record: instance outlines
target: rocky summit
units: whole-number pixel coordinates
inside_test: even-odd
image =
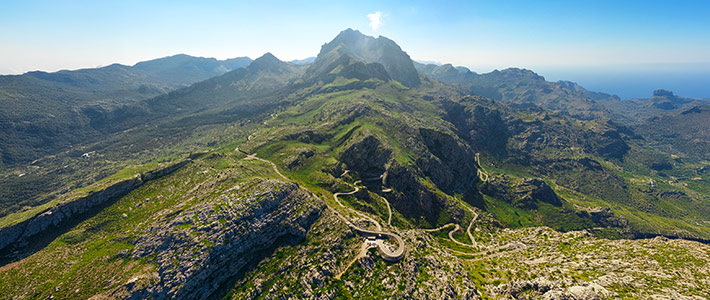
[[[181,55],[140,63],[133,66],[0,77],[0,127],[10,129],[0,134],[0,299],[621,299],[705,299],[710,297],[710,157],[707,100],[681,97],[668,90],[655,90],[650,99],[621,100],[613,95],[589,91],[572,81],[551,82],[531,70],[513,68],[478,74],[460,66],[415,63],[393,40],[346,29],[322,46],[316,58],[285,63],[269,52],[257,59],[209,60]],[[19,116],[39,116],[30,124]],[[152,86],[135,86],[136,80]]]

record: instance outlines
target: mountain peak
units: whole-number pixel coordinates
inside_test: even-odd
[[[491,73],[496,73],[508,78],[525,79],[530,79],[540,81],[545,81],[544,77],[530,70],[522,68],[516,68],[508,68],[501,71],[496,70]]]
[[[248,66],[249,69],[257,71],[266,70],[273,71],[282,69],[285,67],[289,67],[287,63],[280,60],[273,55],[269,52],[256,59]]]
[[[344,55],[347,55],[353,59],[367,64],[374,63],[378,63],[382,65],[392,78],[409,87],[414,87],[420,85],[419,75],[415,68],[411,58],[393,41],[387,38],[381,36],[377,38],[365,35],[354,29],[347,29],[342,31],[330,42],[323,45],[319,54],[309,71],[315,73],[320,73],[326,70],[332,63],[336,61]]]
[[[256,61],[261,61],[278,62],[282,62],[277,58],[272,54],[273,53],[267,52],[260,57],[255,60]]]
[[[373,37],[362,34],[359,30],[355,30],[351,28],[349,28],[340,32],[334,39],[334,40],[343,39],[364,38],[373,38]]]

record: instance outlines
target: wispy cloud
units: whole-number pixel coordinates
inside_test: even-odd
[[[382,14],[379,10],[375,12],[367,15],[367,16],[370,21],[369,26],[374,30],[378,30],[378,28],[382,26]]]

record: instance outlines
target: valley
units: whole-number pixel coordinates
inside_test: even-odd
[[[181,78],[168,57],[125,68],[152,67],[154,76],[171,83],[155,94],[125,98],[102,96],[112,100],[76,116],[92,138],[33,152],[2,150],[3,164],[0,173],[0,299],[616,299],[704,299],[710,297],[710,169],[705,100],[684,98],[660,89],[649,99],[623,100],[608,94],[592,92],[570,82],[550,82],[530,70],[511,68],[480,75],[462,67],[416,63],[392,40],[347,29],[322,46],[316,59],[298,64],[285,62],[268,53],[254,60],[222,61],[177,57],[191,62],[187,74],[210,69],[203,77]],[[106,71],[106,69],[46,73],[48,78]],[[98,103],[95,97],[84,99],[61,109],[71,110]],[[2,103],[21,101],[7,94],[0,93]],[[20,148],[35,146],[8,135]],[[0,91],[13,91],[4,84],[0,79]]]

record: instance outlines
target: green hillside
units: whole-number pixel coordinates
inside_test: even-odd
[[[56,154],[77,145],[95,141],[106,137],[106,132],[91,120],[101,114],[126,104],[151,98],[168,92],[248,65],[252,60],[245,57],[221,61],[184,55],[178,55],[139,63],[133,66],[115,64],[100,68],[49,73],[37,71],[19,75],[0,76],[0,129],[0,167],[7,166],[13,167],[29,163],[43,156]]]
[[[5,165],[0,182],[0,298],[155,299],[359,299],[363,298],[468,299],[644,299],[676,293],[708,298],[706,262],[710,256],[710,167],[702,151],[707,107],[700,106],[675,114],[659,115],[645,121],[637,116],[621,116],[609,101],[621,101],[611,95],[591,92],[571,82],[550,82],[529,70],[509,69],[480,75],[458,67],[415,64],[397,44],[385,37],[373,38],[349,28],[324,45],[312,64],[287,64],[269,53],[240,68],[159,95],[97,107],[80,116],[96,137],[42,157],[26,166]],[[159,60],[132,68],[153,68],[152,75],[170,81],[171,68]],[[191,63],[178,68],[199,73],[207,70]],[[237,61],[223,61],[221,66],[233,68]],[[20,138],[8,135],[7,140],[24,145]]]

